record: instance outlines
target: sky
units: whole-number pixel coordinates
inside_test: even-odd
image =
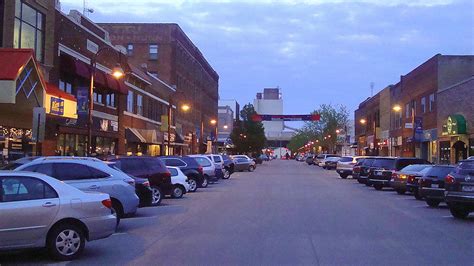
[[[95,10],[88,17],[96,22],[167,22],[178,23],[219,75],[219,94],[221,99],[235,99],[242,105],[252,102],[257,92],[270,87],[280,87],[283,94],[285,114],[307,114],[318,108],[319,104],[345,105],[352,113],[361,101],[371,96],[371,82],[375,93],[389,85],[397,83],[399,78],[438,53],[459,55],[474,54],[474,2],[467,0],[356,0],[206,0],[86,0],[86,6]],[[61,0],[61,8],[66,14],[71,9],[83,10],[83,0]]]

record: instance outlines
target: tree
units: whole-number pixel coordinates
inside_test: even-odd
[[[235,147],[235,152],[240,153],[253,153],[260,154],[262,149],[265,147],[266,138],[264,132],[264,128],[262,122],[256,122],[252,120],[252,116],[256,114],[256,112],[252,104],[249,103],[244,106],[240,113],[241,118],[242,120],[236,122],[232,131],[230,137]]]

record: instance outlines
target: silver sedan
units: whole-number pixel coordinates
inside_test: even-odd
[[[84,249],[86,240],[90,241],[107,237],[115,232],[116,218],[111,211],[112,204],[109,195],[100,193],[86,193],[51,177],[37,173],[27,172],[0,171],[0,250],[5,250],[27,248],[46,247],[53,258],[59,260],[71,260],[77,258]]]

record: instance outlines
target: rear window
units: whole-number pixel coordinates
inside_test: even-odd
[[[327,155],[326,158],[333,157],[339,157],[341,156],[335,155]]]
[[[376,159],[373,159],[367,158],[363,160],[362,165],[365,166],[371,166],[372,164],[375,160]]]
[[[324,159],[325,157],[325,155],[318,155],[317,158],[320,159]]]
[[[428,170],[425,175],[428,176],[435,176],[439,178],[443,178],[448,175],[448,174],[454,170],[454,167],[444,166],[435,166]]]
[[[456,173],[461,174],[469,174],[474,175],[474,161],[466,161],[464,162],[460,162],[458,166],[455,171]]]
[[[199,167],[199,165],[195,159],[191,157],[182,157],[182,159],[188,166],[189,167],[195,168]]]
[[[213,156],[214,161],[217,163],[223,162],[222,161],[221,159],[220,156]]]
[[[211,162],[207,159],[203,157],[195,157],[195,159],[200,165],[204,167],[208,167],[211,166]]]
[[[165,166],[163,162],[157,158],[146,158],[144,161],[148,168],[153,171],[165,172],[166,170]]]
[[[343,157],[338,161],[343,162],[350,162],[354,159],[351,157]]]
[[[418,172],[429,166],[426,165],[410,165],[405,167],[400,171],[409,171]]]
[[[178,171],[174,168],[167,168],[171,174],[171,176],[178,176]]]
[[[386,169],[395,169],[395,160],[393,159],[375,159],[375,160],[372,165],[372,167],[374,167]]]

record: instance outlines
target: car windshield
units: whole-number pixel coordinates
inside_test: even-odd
[[[214,161],[217,163],[223,162],[222,161],[221,159],[220,156],[213,156]]]
[[[419,165],[411,165],[407,166],[400,170],[403,172],[411,171],[412,172],[418,172],[428,167],[428,165],[421,165],[417,164]]]
[[[394,169],[395,167],[395,159],[375,159],[375,160],[371,166],[372,167],[386,169]]]

